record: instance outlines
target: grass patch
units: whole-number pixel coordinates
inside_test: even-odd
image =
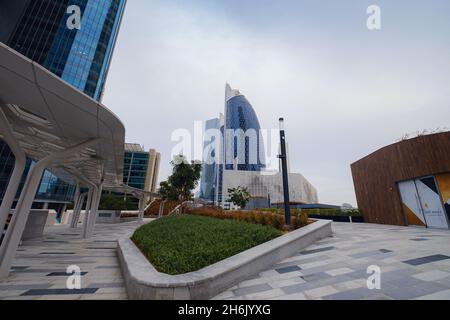
[[[159,272],[174,275],[196,271],[256,246],[281,236],[282,232],[271,227],[229,220],[222,220],[208,217],[187,215],[165,217],[139,228],[131,238],[137,246]]]

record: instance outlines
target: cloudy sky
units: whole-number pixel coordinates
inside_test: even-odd
[[[239,88],[252,104],[264,129],[276,128],[278,117],[285,116],[292,171],[300,172],[317,187],[321,203],[356,203],[351,174],[350,164],[383,146],[395,142],[406,133],[450,126],[450,0],[271,0],[129,0],[107,85],[104,103],[122,119],[127,129],[127,141],[143,144],[146,149],[155,148],[162,153],[161,181],[170,174],[170,153],[176,143],[171,141],[171,134],[177,129],[183,128],[193,131],[195,121],[216,117],[224,109],[224,86],[227,81],[235,88]],[[370,32],[366,26],[368,6],[374,4],[381,8],[382,30]]]

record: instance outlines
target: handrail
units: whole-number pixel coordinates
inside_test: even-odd
[[[176,214],[180,214],[181,209],[186,205],[189,204],[193,204],[193,202],[191,201],[186,201],[182,203],[173,209],[169,214],[169,216],[170,216],[175,213]]]

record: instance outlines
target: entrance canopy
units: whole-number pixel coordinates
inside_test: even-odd
[[[0,136],[10,147],[16,158],[15,166],[0,208],[0,230],[2,230],[11,208],[25,167],[25,157],[31,158],[37,162],[29,172],[8,228],[0,247],[0,278],[9,275],[11,264],[21,239],[36,192],[43,172],[47,169],[68,183],[76,184],[75,207],[73,218],[73,228],[78,224],[78,218],[86,199],[85,219],[83,226],[83,237],[88,238],[92,236],[99,206],[102,190],[118,191],[132,194],[140,199],[139,216],[142,221],[145,198],[154,194],[123,185],[123,173],[125,134],[125,129],[118,117],[104,106],[91,98],[39,65],[6,46],[0,42]],[[86,194],[79,194],[80,186],[87,187],[90,191]]]
[[[98,142],[72,154],[63,160],[51,164],[48,169],[69,183],[75,183],[74,176],[80,176],[92,183],[98,185],[102,183],[112,186],[118,186],[122,184],[123,161],[124,153],[125,129],[121,121],[107,108],[65,82],[42,67],[4,45],[0,43],[0,101],[1,107],[9,122],[15,136],[26,155],[33,160],[39,161],[47,156],[77,145],[91,139],[98,139]]]

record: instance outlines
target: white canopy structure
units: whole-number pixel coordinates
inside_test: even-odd
[[[25,158],[28,157],[36,161],[29,173],[12,219],[0,248],[0,277],[8,275],[10,266],[19,244],[43,171],[47,169],[65,181],[90,189],[87,195],[86,216],[83,231],[85,237],[92,236],[102,189],[122,190],[141,199],[152,194],[123,185],[123,172],[125,133],[124,126],[118,117],[104,106],[51,73],[44,68],[6,46],[0,42],[0,136],[10,147],[16,157],[16,164],[0,209],[0,228],[4,226],[12,205],[25,165]],[[81,195],[77,191],[75,204],[80,210],[83,203]]]

